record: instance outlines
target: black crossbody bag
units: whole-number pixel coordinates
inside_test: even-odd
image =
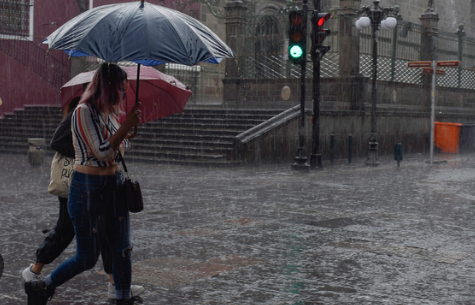
[[[132,181],[129,176],[126,164],[122,155],[119,148],[118,152],[124,171],[126,175],[124,182],[119,191],[120,192],[119,197],[125,200],[128,210],[132,213],[137,213],[143,210],[143,199],[141,190],[140,185],[138,181]],[[112,133],[110,129],[108,124],[104,121],[101,115],[99,115],[103,121],[104,124],[112,136]]]
[[[124,197],[127,204],[128,210],[132,213],[137,213],[143,210],[143,199],[141,190],[140,185],[138,181],[132,181],[129,176],[125,162],[123,157],[119,150],[119,154],[121,161],[123,167],[126,175],[124,182],[122,186],[122,190],[124,193]]]

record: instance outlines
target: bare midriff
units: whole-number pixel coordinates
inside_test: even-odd
[[[108,167],[97,167],[75,164],[74,166],[74,170],[81,173],[85,174],[94,175],[114,175],[115,173],[120,171],[120,166],[116,165]]]

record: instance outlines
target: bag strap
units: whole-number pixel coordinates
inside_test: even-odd
[[[120,151],[120,147],[118,150],[118,153],[121,161],[121,163],[128,178],[130,178],[128,172],[127,167],[125,163],[124,159]],[[102,118],[102,113],[99,112],[99,116],[107,129],[111,135],[112,137],[112,133],[110,129],[109,130],[109,125],[105,122],[103,116]],[[110,121],[110,118],[109,119]]]
[[[126,174],[128,178],[130,178],[128,174],[127,167],[125,163],[124,159],[120,151],[120,148],[118,151],[121,161],[123,167]]]

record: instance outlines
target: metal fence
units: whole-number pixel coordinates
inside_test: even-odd
[[[300,77],[300,66],[291,64],[287,56],[288,38],[288,13],[283,12],[264,15],[255,15],[249,14],[245,17],[244,36],[245,45],[243,54],[239,54],[238,59],[240,77],[244,79],[262,79],[295,78]],[[421,69],[407,67],[407,62],[422,60],[422,41],[426,31],[423,26],[405,21],[399,20],[396,28],[388,31],[380,30],[378,37],[378,80],[422,85],[423,75]],[[461,60],[461,68],[446,68],[446,76],[438,77],[438,85],[443,87],[454,88],[475,89],[475,39],[466,37],[462,29],[455,33],[439,32],[437,40],[437,50],[438,60]],[[324,42],[332,48],[321,61],[321,76],[330,78],[339,76],[339,48],[340,18],[352,18],[353,24],[357,18],[344,15],[339,15],[336,10],[331,19],[326,24],[332,33]],[[370,26],[359,33],[360,73],[372,78],[372,30]],[[313,65],[307,63],[307,75],[311,78]],[[308,40],[306,50],[310,50],[311,44]],[[307,60],[311,61],[310,56],[307,51]],[[308,31],[310,32],[310,21]]]
[[[407,67],[407,61],[417,61],[421,59],[421,38],[425,30],[422,26],[408,22],[403,21],[399,21],[397,26],[392,30],[380,30],[378,33],[378,80],[385,81],[392,81],[405,83],[418,84],[422,83],[422,75],[420,70],[416,69],[411,69]],[[372,48],[373,40],[371,26],[360,32],[360,72],[368,77],[372,77]]]

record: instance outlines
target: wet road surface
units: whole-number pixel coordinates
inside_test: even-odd
[[[475,225],[474,218],[475,196],[475,154],[439,156],[449,162],[430,167],[423,156],[407,156],[398,169],[395,161],[384,158],[378,168],[364,167],[364,160],[355,160],[351,166],[324,164],[324,170],[305,173],[290,170],[290,164],[255,167],[221,168],[144,164],[129,162],[129,171],[141,184],[144,197],[145,211],[131,215],[133,251],[133,284],[143,285],[147,289],[140,301],[144,304],[429,304],[475,304]],[[0,252],[6,265],[0,282],[0,304],[27,304],[20,277],[21,270],[34,262],[34,254],[44,237],[42,230],[52,228],[57,220],[58,199],[48,193],[50,157],[45,158],[43,167],[30,167],[26,155],[19,156],[2,154],[0,158]],[[107,278],[99,261],[97,266],[58,288],[51,304],[107,304]],[[53,263],[45,268],[43,274],[49,274],[58,264],[74,254],[75,242]]]

